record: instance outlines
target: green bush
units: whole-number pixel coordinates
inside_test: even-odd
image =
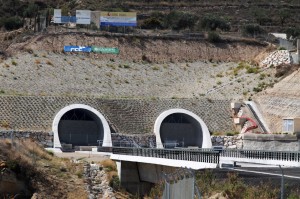
[[[219,18],[221,17],[211,15],[207,15],[203,17],[200,23],[200,27],[203,29],[213,31],[215,31],[217,28],[223,30],[223,31],[227,31],[230,30],[230,27],[226,20]]]
[[[247,74],[253,73],[257,74],[259,72],[259,68],[255,67],[251,67],[249,66],[247,67],[246,68],[246,73],[249,73]]]
[[[290,39],[294,39],[299,37],[300,35],[300,28],[298,27],[291,27],[285,30],[286,35],[287,33],[287,38]]]
[[[272,20],[268,14],[268,11],[262,8],[254,7],[251,12],[252,12],[253,17],[254,17],[259,25],[267,25],[267,24],[272,22]]]
[[[115,176],[112,176],[112,178],[109,183],[110,188],[111,187],[116,191],[120,190],[120,181],[118,176],[117,175],[113,175]]]
[[[249,24],[249,25],[244,26],[242,30],[243,34],[245,35],[252,36],[252,37],[256,35],[262,34],[264,32],[262,28],[258,25],[253,25]]]
[[[16,172],[14,173],[19,173],[21,172],[21,168],[17,160],[8,160],[6,163],[7,166],[10,170]]]
[[[212,43],[217,43],[221,41],[221,39],[218,33],[214,32],[209,32],[208,35],[208,41]]]
[[[170,28],[175,30],[179,30],[186,29],[186,28],[193,29],[198,19],[198,17],[192,14],[178,11],[171,11],[165,18],[164,23],[166,28]]]
[[[143,21],[142,25],[140,26],[144,29],[162,29],[163,27],[163,23],[160,19],[152,17],[150,18],[149,18]]]
[[[278,50],[286,50],[286,48],[284,47],[279,47]]]
[[[1,18],[0,21],[0,27],[4,27],[7,30],[13,30],[18,29],[22,27],[23,27],[23,20],[22,22],[21,18],[17,17],[10,17],[6,18]]]
[[[54,156],[54,152],[49,150],[46,150],[46,151],[50,156]]]

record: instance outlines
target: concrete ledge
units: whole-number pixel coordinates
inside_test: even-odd
[[[244,134],[243,138],[244,140],[248,140],[265,141],[296,141],[298,140],[296,136],[294,135],[290,135],[274,134]]]
[[[235,162],[252,163],[267,165],[280,165],[290,167],[298,167],[300,166],[300,162],[294,161],[283,161],[277,160],[265,159],[258,159],[252,158],[254,159],[244,158],[240,158],[224,157],[220,157],[220,163],[225,162],[231,161]]]
[[[161,165],[173,167],[185,167],[197,170],[199,169],[210,168],[216,168],[217,166],[217,164],[213,163],[206,163],[190,161],[179,160],[169,159],[160,158],[146,157],[137,156],[121,155],[113,154],[109,157],[113,160],[120,161],[137,162],[144,163]]]

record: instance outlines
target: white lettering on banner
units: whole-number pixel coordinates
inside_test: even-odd
[[[81,52],[83,48],[84,50],[85,47],[84,46],[80,46],[77,48],[70,48],[70,52],[71,51]]]

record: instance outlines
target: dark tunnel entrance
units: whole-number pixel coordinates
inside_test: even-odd
[[[182,113],[173,113],[166,117],[163,121],[161,125],[160,130],[161,141],[164,145],[165,148],[186,147],[197,147],[202,148],[203,136],[201,125],[196,119],[189,115]]]
[[[58,126],[58,133],[59,139],[61,144],[72,144],[72,147],[79,146],[98,146],[97,140],[103,140],[104,134],[104,128],[100,118],[95,114],[88,110],[79,108],[70,110],[63,115],[60,120]]]

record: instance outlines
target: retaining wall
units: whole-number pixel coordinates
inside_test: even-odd
[[[269,135],[267,134],[260,134],[262,135],[256,134],[245,134],[243,137],[243,149],[256,150],[266,150],[287,151],[299,151],[300,149],[299,145],[299,141],[296,136],[292,135],[284,135],[278,134],[280,135],[274,134]]]
[[[128,134],[146,134],[153,133],[153,129],[156,118],[165,110],[176,108],[180,108],[188,110],[198,115],[206,124],[210,132],[227,132],[234,131],[234,127],[232,123],[230,104],[229,100],[186,99],[163,99],[155,100],[133,99],[104,99],[96,98],[64,97],[42,96],[0,96],[0,130],[9,130],[43,132],[47,133],[52,131],[52,123],[54,118],[58,111],[67,106],[73,104],[84,104],[92,107],[98,110],[108,120],[109,124],[117,133]]]

